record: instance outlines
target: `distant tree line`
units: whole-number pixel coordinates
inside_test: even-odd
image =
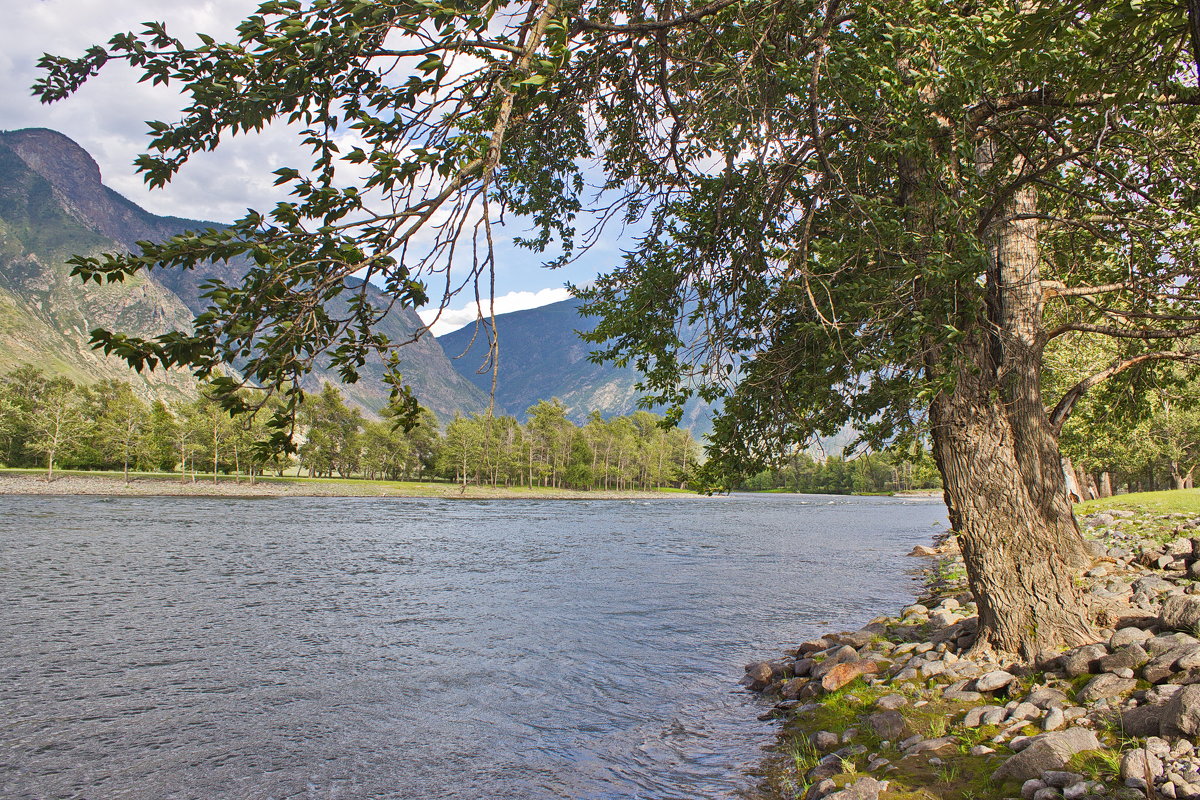
[[[928,451],[923,449],[911,451],[889,450],[877,453],[866,453],[851,458],[835,455],[819,460],[806,452],[794,454],[783,466],[761,472],[744,481],[741,488],[753,491],[780,490],[802,493],[827,494],[880,493],[941,488],[940,476]]]
[[[297,454],[265,453],[259,444],[268,438],[263,415],[234,417],[206,396],[175,404],[143,401],[127,383],[113,380],[84,385],[25,366],[0,376],[0,462],[9,467],[42,467],[51,478],[55,469],[136,471],[177,472],[183,476],[230,474],[249,478],[296,469],[313,477],[364,478],[374,480],[452,480],[461,484],[621,490],[683,485],[700,452],[689,431],[663,428],[660,417],[645,411],[605,420],[595,413],[582,428],[567,419],[565,406],[557,399],[532,406],[523,425],[514,417],[483,414],[455,417],[442,432],[435,414],[424,408],[408,431],[395,424],[393,409],[384,409],[381,419],[368,419],[359,408],[348,406],[339,390],[329,383],[308,398],[300,418]]]
[[[1086,499],[1109,496],[1117,492],[1193,488],[1200,463],[1200,381],[1181,369],[1159,372],[1155,381],[1136,392],[1100,391],[1085,398],[1064,427],[1061,444],[1069,472],[1073,471],[1079,497]]]

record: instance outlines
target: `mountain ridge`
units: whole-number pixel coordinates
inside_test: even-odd
[[[42,127],[0,132],[0,341],[8,345],[0,369],[30,362],[84,382],[112,377],[132,382],[143,396],[172,398],[194,396],[197,390],[192,376],[177,372],[134,373],[122,362],[90,350],[89,330],[102,327],[143,336],[157,335],[173,329],[190,330],[192,317],[207,308],[199,287],[211,277],[230,283],[239,281],[249,267],[243,262],[208,264],[192,270],[159,269],[130,276],[122,284],[86,285],[69,275],[68,257],[134,249],[138,241],[161,240],[184,231],[220,227],[219,223],[154,215],[103,184],[99,164],[81,147],[63,134]],[[431,335],[400,349],[401,370],[419,400],[445,420],[460,411],[481,411],[487,407],[487,397],[456,371]],[[387,403],[389,390],[382,380],[384,365],[377,357],[364,366],[359,383],[342,386],[328,369],[319,369],[305,384],[310,390],[327,381],[337,383],[350,401],[375,413]],[[408,341],[423,325],[413,309],[393,308],[379,324],[379,330],[394,341]],[[372,285],[367,285],[368,298],[381,309],[389,303],[389,297]]]

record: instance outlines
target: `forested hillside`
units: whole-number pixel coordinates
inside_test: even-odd
[[[496,324],[500,341],[495,403],[509,412],[523,417],[524,411],[540,401],[558,398],[566,408],[567,418],[582,425],[594,410],[605,417],[630,414],[637,410],[641,393],[635,388],[640,376],[633,368],[593,363],[587,356],[595,347],[582,340],[578,332],[593,330],[597,320],[581,315],[579,300],[571,299],[538,308],[496,315]],[[471,325],[437,338],[459,372],[483,391],[491,391],[492,373],[487,364],[490,326],[485,323],[479,326]],[[712,408],[702,400],[693,399],[685,407],[680,424],[699,437],[711,429]]]
[[[100,327],[149,337],[173,330],[190,331],[192,317],[207,308],[201,286],[209,279],[239,282],[247,269],[241,261],[211,264],[193,270],[161,269],[128,277],[123,282],[85,285],[71,276],[66,261],[72,256],[136,250],[138,241],[158,241],[184,231],[213,227],[215,223],[153,215],[103,185],[97,163],[71,139],[48,129],[29,129],[0,133],[0,369],[29,363],[82,383],[113,379],[130,382],[141,397],[172,400],[196,397],[196,385],[186,372],[136,374],[120,361],[97,353],[89,347],[90,330]],[[445,421],[456,412],[476,412],[486,407],[486,397],[452,368],[434,339],[428,336],[402,349],[401,371],[420,401]],[[350,401],[376,413],[387,403],[389,391],[382,381],[383,364],[376,359],[364,365],[362,381],[344,388]],[[410,339],[421,324],[414,311],[396,306],[380,320],[377,330],[398,343]],[[378,308],[385,308],[389,298],[371,284],[363,287],[369,301]],[[334,376],[319,365],[306,388],[317,390]]]

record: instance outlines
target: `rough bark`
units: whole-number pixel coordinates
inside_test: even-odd
[[[1014,191],[985,225],[984,238],[990,255],[986,323],[970,333],[957,352],[954,388],[935,397],[930,413],[933,445],[951,507],[955,510],[959,541],[980,617],[979,651],[1012,654],[1031,661],[1046,651],[1091,641],[1092,629],[1085,597],[1072,580],[1087,559],[1067,494],[1057,435],[1046,413],[1040,389],[1043,331],[1035,189],[1028,183]],[[998,164],[996,143],[986,139],[980,142],[977,167],[984,176],[1000,168],[1019,176],[1021,161]]]
[[[1110,498],[1113,494],[1111,475],[1108,471],[1100,472],[1099,491],[1099,496],[1102,498]]]

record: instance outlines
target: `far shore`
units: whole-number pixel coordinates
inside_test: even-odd
[[[443,482],[401,482],[346,479],[326,479],[261,477],[252,482],[244,476],[239,479],[221,474],[215,484],[211,476],[183,477],[164,474],[131,474],[127,484],[121,473],[68,471],[56,472],[52,480],[48,480],[44,471],[0,469],[0,495],[27,495],[166,496],[212,496],[258,498],[293,497],[414,497],[457,499],[627,500],[700,497],[694,493],[675,490],[641,491],[579,491],[553,488],[499,487],[454,484]]]

